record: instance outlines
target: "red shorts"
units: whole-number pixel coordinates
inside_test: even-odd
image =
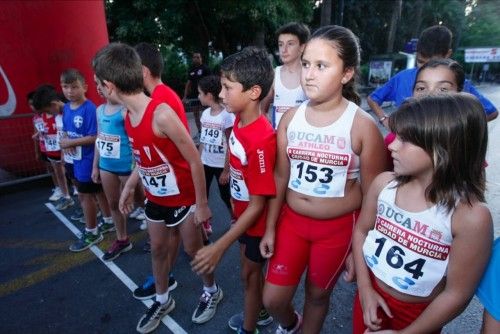
[[[373,276],[371,278],[372,285],[376,292],[380,294],[387,304],[394,318],[389,318],[381,308],[377,309],[377,314],[380,319],[382,319],[381,330],[383,329],[402,330],[412,323],[426,309],[430,302],[418,303],[411,303],[400,301],[381,289],[377,284]],[[353,309],[353,334],[363,334],[367,328],[364,323],[362,310],[358,294],[356,292]],[[437,334],[441,333],[441,329],[440,329],[429,334]]]
[[[274,253],[267,267],[266,280],[273,284],[283,286],[291,286],[298,285],[306,266],[308,267],[308,278],[315,286],[325,289],[332,288],[343,268],[345,260],[350,250],[353,230],[358,213],[353,212],[332,219],[320,220],[298,214],[286,205],[284,205],[278,222]]]

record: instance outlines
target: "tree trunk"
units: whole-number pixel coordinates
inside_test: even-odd
[[[395,36],[397,29],[398,22],[401,15],[402,1],[403,0],[394,0],[393,3],[393,7],[390,25],[388,35],[387,42],[387,46],[386,53],[392,53],[393,51],[394,46]]]
[[[422,22],[423,4],[423,0],[416,0],[414,3],[415,8],[414,9],[414,24],[411,36],[413,38],[418,38],[420,33],[420,27]]]
[[[323,26],[330,25],[331,23],[332,9],[332,0],[323,0],[321,7],[321,18],[320,25]]]

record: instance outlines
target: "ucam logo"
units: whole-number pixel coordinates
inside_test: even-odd
[[[0,74],[2,77],[4,82],[7,89],[7,100],[5,103],[0,105],[0,117],[5,117],[9,116],[13,114],[15,110],[17,102],[14,90],[4,71],[2,67],[0,65]]]
[[[80,116],[78,115],[73,118],[73,122],[76,128],[80,128],[82,126],[83,122],[83,118]]]

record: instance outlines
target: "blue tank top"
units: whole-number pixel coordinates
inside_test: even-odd
[[[125,131],[124,118],[122,112],[125,110],[123,106],[118,111],[111,115],[105,115],[105,103],[97,108],[98,122],[98,136],[96,140],[96,147],[99,151],[100,156],[99,163],[99,168],[110,172],[119,173],[130,173],[133,167],[132,158],[132,153],[129,139]]]

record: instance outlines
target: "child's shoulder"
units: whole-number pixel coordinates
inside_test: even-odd
[[[469,203],[464,200],[458,202],[453,214],[452,221],[452,226],[454,234],[459,232],[475,234],[482,232],[492,231],[492,217],[489,209],[485,203],[476,200]]]

